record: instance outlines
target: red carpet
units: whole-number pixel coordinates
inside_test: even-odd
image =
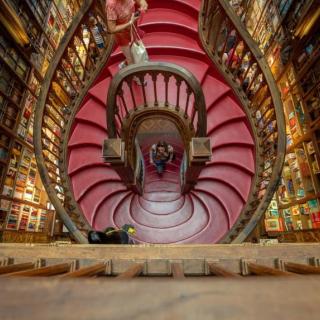
[[[218,242],[234,224],[247,200],[255,170],[254,151],[254,143],[245,114],[230,89],[207,58],[199,42],[197,32],[200,1],[192,0],[166,0],[162,1],[149,1],[150,10],[141,18],[141,26],[147,33],[144,39],[151,61],[162,61],[174,63],[187,69],[194,74],[201,84],[205,95],[208,114],[208,135],[211,139],[213,150],[212,162],[204,169],[194,190],[187,195],[180,195],[179,176],[179,166],[183,151],[179,145],[174,145],[177,152],[177,158],[174,163],[168,165],[166,173],[160,179],[146,159],[146,170],[145,193],[141,198],[126,189],[115,172],[102,162],[102,143],[106,136],[106,98],[111,78],[118,70],[118,65],[124,58],[117,48],[107,65],[88,94],[76,117],[74,128],[69,140],[69,174],[73,188],[74,195],[87,219],[94,228],[100,230],[108,226],[121,226],[127,223],[135,225],[137,232],[136,238],[141,242],[156,243],[211,243]],[[149,141],[143,141],[143,153],[148,156]],[[134,90],[141,90],[137,85]],[[174,144],[179,142],[170,141]]]

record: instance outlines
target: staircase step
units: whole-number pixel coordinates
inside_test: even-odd
[[[92,146],[92,145],[88,146],[88,145],[84,147],[86,148],[73,148],[72,151],[69,156],[68,163],[68,174],[71,175],[81,169],[89,166],[93,167],[95,165],[100,165],[103,163],[101,153],[101,145]]]
[[[112,212],[108,211],[101,212],[100,207],[101,209],[103,204],[111,194],[114,203],[115,200],[123,199],[127,192],[125,185],[121,182],[113,181],[101,181],[101,183],[94,186],[94,188],[88,190],[79,202],[80,205],[87,220],[92,226],[95,221],[96,216],[102,217],[107,221],[112,216]],[[100,224],[98,227],[95,222],[94,227],[101,231]],[[104,226],[107,227],[108,223]]]
[[[221,97],[225,96],[230,93],[231,89],[225,84],[210,75],[208,75],[202,85],[202,89],[204,94],[207,108],[208,111],[212,107],[213,107],[215,102],[219,100]]]
[[[172,55],[154,55],[150,57],[152,61],[164,61],[164,62],[176,64],[176,65],[181,66],[193,74],[201,84],[204,81],[206,74],[209,68],[208,64],[197,59],[194,59],[190,57],[184,57]]]
[[[163,210],[161,214],[149,212],[149,210],[145,210],[140,204],[137,194],[133,199],[130,207],[132,220],[133,218],[135,222],[134,226],[141,225],[147,227],[159,229],[166,229],[174,227],[181,225],[185,223],[190,219],[193,214],[193,206],[192,202],[188,196],[180,207],[181,208],[177,208],[173,203],[170,207],[170,202],[166,203],[166,211]],[[152,239],[152,242],[156,240],[157,239]],[[161,208],[164,207],[162,203]]]
[[[179,193],[181,192],[162,191],[155,191],[147,192],[145,191],[143,195],[143,199],[144,199],[158,203],[161,205],[162,202],[173,201],[177,200],[178,199],[183,196]]]
[[[166,31],[177,32],[177,28],[183,28],[178,32],[181,33],[188,32],[195,33],[197,40],[198,36],[197,34],[198,28],[198,21],[188,14],[183,13],[183,12],[167,8],[152,8],[147,11],[147,13],[142,15],[141,19],[139,21],[139,26],[148,32]]]
[[[230,145],[232,146],[224,146],[217,148],[213,147],[213,153],[212,160],[210,165],[215,165],[217,164],[235,166],[233,167],[239,168],[250,174],[254,175],[255,162],[252,148],[249,146],[243,147],[245,146],[236,146]]]
[[[177,210],[180,210],[184,205],[187,199],[186,196],[181,196],[181,197],[172,201],[166,201],[161,202],[161,205],[157,202],[147,200],[142,198],[143,197],[138,197],[138,199],[134,199],[138,201],[141,208],[153,214],[158,215],[168,215],[173,213]]]
[[[114,170],[106,165],[101,164],[103,165],[86,168],[82,170],[77,172],[77,174],[73,175],[72,179],[72,183],[74,195],[77,202],[81,198],[95,185],[104,181],[117,181],[121,182],[120,178]]]
[[[108,91],[111,81],[111,77],[107,77],[109,78],[106,78],[101,81],[93,86],[89,91],[89,93],[97,99],[105,106],[106,104]]]
[[[237,121],[239,122],[229,123],[226,124],[222,127],[220,127],[213,131],[210,137],[212,144],[210,144],[216,148],[222,146],[230,145],[231,144],[236,145],[255,146],[251,135],[246,125],[241,121]]]
[[[116,228],[118,227],[122,227],[122,225],[118,226],[115,223],[114,218],[114,214],[119,206],[127,197],[132,198],[132,192],[127,190],[123,190],[121,191],[115,191],[114,193],[110,193],[107,198],[106,196],[102,201],[99,206],[99,210],[97,210],[91,221],[92,225],[95,230],[103,231],[108,227],[112,227]]]
[[[229,229],[233,225],[236,219],[239,215],[244,204],[243,198],[242,198],[237,189],[235,189],[225,182],[212,179],[211,181],[205,180],[199,180],[195,188],[195,193],[199,190],[208,192],[211,197],[215,198],[224,209],[228,217],[229,221]]]
[[[187,239],[200,232],[207,224],[209,219],[207,211],[202,202],[197,199],[193,198],[193,202],[194,208],[193,213],[189,220],[184,223],[180,225],[169,228],[164,229],[156,228],[151,228],[137,223],[137,221],[129,214],[128,210],[130,207],[130,200],[128,199],[122,202],[115,213],[114,218],[116,225],[120,226],[126,224],[133,224],[136,229],[136,234],[135,238],[140,242],[155,243],[174,243],[178,241],[187,241]]]
[[[151,1],[147,4],[149,4],[149,9],[158,8],[156,9],[163,8],[167,8],[172,9],[179,12],[190,15],[191,16],[195,19],[199,18],[198,17],[198,13],[200,9],[200,2],[197,0],[166,0],[162,1]]]
[[[83,122],[78,119],[78,122],[75,127],[72,133],[71,137],[69,141],[69,147],[73,147],[81,145],[83,145],[83,146],[92,144],[97,145],[101,147],[101,146],[103,142],[107,137],[107,133],[106,128],[96,125],[90,122]],[[86,132],[86,134],[85,135],[82,133]]]
[[[79,112],[77,113],[76,118],[76,122],[78,118],[81,122],[87,121],[85,122],[90,122],[105,130],[106,126],[106,106],[100,102],[94,100],[94,99],[90,98],[81,108]]]
[[[232,185],[234,189],[236,189],[243,199],[247,199],[248,198],[251,186],[251,180],[252,174],[250,174],[246,171],[241,170],[237,167],[233,167],[229,165],[220,164],[216,164],[213,166],[208,166],[203,169],[199,177],[200,181],[203,179],[210,179],[222,181],[226,181],[228,184]]]
[[[229,97],[225,96],[224,98],[215,103],[214,107],[210,108],[210,110],[207,115],[208,116],[207,127],[208,136],[216,129],[229,122],[234,122],[241,121],[246,122],[246,116],[242,109]]]

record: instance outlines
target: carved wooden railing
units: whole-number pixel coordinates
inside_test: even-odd
[[[202,43],[208,55],[218,68],[224,74],[226,79],[241,102],[249,120],[255,137],[256,159],[256,172],[251,190],[251,195],[237,222],[222,242],[243,242],[260,220],[268,206],[277,187],[281,174],[285,153],[285,125],[282,104],[278,90],[269,68],[257,45],[243,26],[239,18],[226,0],[203,0],[199,20],[199,32]]]
[[[206,136],[206,131],[207,127],[205,101],[201,86],[196,78],[188,71],[180,66],[174,64],[161,62],[146,62],[148,63],[136,64],[128,67],[119,72],[114,78],[109,89],[107,101],[107,121],[109,137],[111,138],[120,137],[120,131],[122,124],[122,119],[130,117],[130,111],[124,96],[125,87],[127,87],[133,102],[133,111],[138,111],[139,108],[144,110],[155,107],[157,111],[162,110],[172,110],[190,122],[188,127],[195,132],[195,136]],[[145,83],[152,88],[152,95],[147,97],[145,86],[140,86],[142,92],[132,89],[137,77],[141,83]],[[163,101],[159,101],[159,86],[164,85],[164,97]],[[136,102],[136,95],[142,93],[143,104],[138,106]],[[174,91],[175,97],[175,101],[169,101],[169,90]],[[180,101],[185,101],[184,106]],[[181,95],[185,95],[185,100]],[[171,85],[169,89],[169,80]],[[176,87],[173,90],[172,85]]]
[[[182,192],[187,192],[193,186],[205,163],[210,158],[211,150],[209,150],[208,158],[189,158],[189,146],[196,136],[206,140],[207,117],[204,96],[199,82],[189,71],[177,65],[161,62],[150,62],[130,66],[122,70],[114,77],[110,86],[107,99],[107,116],[108,138],[105,142],[105,150],[114,150],[114,144],[126,146],[122,154],[108,154],[104,151],[104,157],[107,162],[111,163],[123,181],[135,191],[141,194],[142,186],[137,186],[134,174],[136,162],[135,138],[141,122],[156,116],[168,119],[175,123],[183,141],[188,159],[184,182],[182,186]],[[140,83],[145,83],[145,87],[136,85],[137,78]],[[109,143],[113,145],[111,149]]]
[[[83,232],[91,228],[81,214],[70,192],[66,167],[67,138],[76,112],[84,96],[99,73],[110,55],[113,46],[112,39],[106,32],[106,24],[103,5],[102,1],[85,0],[78,13],[74,18],[72,23],[61,42],[59,47],[48,69],[39,97],[35,116],[34,135],[35,153],[40,174],[50,200],[69,231],[76,241],[82,243],[88,242]],[[104,48],[98,48],[93,35],[89,20],[93,17],[98,26],[104,42]]]
[[[137,139],[135,139],[135,157],[136,159],[135,164],[134,183],[135,185],[140,187],[140,189],[138,192],[139,194],[143,194],[144,183],[145,173],[145,166],[144,159],[139,143]]]

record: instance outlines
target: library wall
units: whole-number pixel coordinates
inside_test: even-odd
[[[264,224],[264,236],[278,237],[280,241],[304,241],[308,238],[317,241],[320,228],[320,191],[319,187],[320,179],[319,161],[320,125],[320,8],[318,1],[283,0],[229,0],[231,5],[265,56],[277,83],[282,99],[286,123],[287,145],[286,157],[282,174],[279,180],[279,187],[265,215]],[[290,232],[300,234],[293,236],[288,236]]]
[[[33,116],[42,80],[50,62],[64,34],[83,1],[75,0],[10,0],[6,1],[0,0],[1,17],[0,30],[0,237],[0,241],[17,242],[48,242],[54,232],[55,214],[40,179],[36,164],[33,145]]]

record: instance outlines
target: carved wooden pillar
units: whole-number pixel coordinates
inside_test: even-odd
[[[212,153],[211,148],[210,139],[206,137],[202,137],[200,138],[192,138],[189,149],[189,160],[187,166],[185,170],[184,177],[182,177],[182,181],[181,185],[182,193],[186,193],[190,191],[194,186],[196,184],[201,171],[205,166],[207,162],[211,160]]]
[[[125,142],[118,138],[113,139],[108,139],[104,140],[103,151],[103,156],[104,162],[109,163],[111,166],[117,173],[123,182],[127,185],[133,183],[134,179],[134,170],[128,162],[128,159],[125,148]]]
[[[139,194],[143,194],[142,186],[138,182],[136,178],[135,172],[135,168],[130,163],[128,160],[127,152],[125,148],[125,142],[118,138],[113,139],[108,139],[104,140],[103,151],[103,156],[104,162],[109,163],[111,166],[117,173],[125,185],[133,191]]]

